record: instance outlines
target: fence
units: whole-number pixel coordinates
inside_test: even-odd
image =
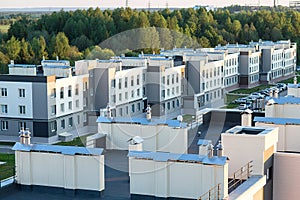
[[[199,197],[198,200],[220,200],[221,198],[221,185],[220,183],[218,184],[212,188],[210,190]]]
[[[233,177],[228,183],[228,189],[229,193],[230,193],[245,181],[249,178],[251,177],[252,170],[253,166],[253,161],[250,161],[245,165],[235,172],[234,173],[232,177]]]

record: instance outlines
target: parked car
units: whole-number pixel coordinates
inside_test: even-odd
[[[247,109],[247,105],[245,104],[240,104],[238,108],[240,109],[238,110],[243,110]]]
[[[246,103],[247,99],[248,98],[242,97],[244,98],[239,98],[234,101],[236,103],[240,103],[238,104],[242,103]]]

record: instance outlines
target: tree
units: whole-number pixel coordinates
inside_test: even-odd
[[[88,55],[86,55],[86,59],[98,59],[102,60],[109,59],[113,56],[114,56],[114,52],[112,50],[108,49],[102,49],[98,46],[94,46]]]
[[[30,44],[23,38],[21,41],[20,45],[21,47],[20,53],[19,55],[20,59],[20,63],[30,63],[33,57],[33,51]]]
[[[43,36],[38,37],[40,38],[35,37],[32,39],[31,44],[32,49],[34,56],[33,61],[36,65],[37,64],[44,58],[46,59],[48,58],[48,54],[46,50],[46,44],[45,40]]]
[[[81,36],[76,38],[72,43],[72,45],[74,45],[79,49],[77,50],[82,51],[93,45],[92,41],[88,39],[85,35],[81,35]]]
[[[68,58],[68,56],[70,48],[69,41],[65,34],[63,32],[59,32],[55,38],[55,44],[54,48],[55,52],[53,53],[53,57],[58,56],[60,56],[58,57],[64,59]]]
[[[21,48],[20,42],[21,41],[17,40],[13,35],[10,40],[7,41],[6,46],[6,51],[9,58],[9,59],[13,60],[17,60],[19,59],[19,55]]]

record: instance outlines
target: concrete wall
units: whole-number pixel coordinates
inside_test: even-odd
[[[54,187],[59,187],[67,189],[78,189],[87,190],[100,191],[104,190],[104,156],[89,156],[75,155],[75,156],[51,153],[29,152],[15,151],[16,161],[16,180],[18,184],[25,185],[34,185]]]
[[[299,118],[300,108],[297,104],[274,104],[270,105],[267,105],[265,108],[265,117],[282,118]]]
[[[278,127],[278,140],[277,151],[285,151],[300,152],[300,145],[298,141],[299,135],[299,130],[300,126],[298,125],[292,125],[272,124],[260,122],[256,122],[255,126],[266,127]]]
[[[228,163],[224,166],[208,165],[204,165],[200,163],[176,162],[159,162],[150,160],[137,159],[133,158],[129,160],[131,168],[129,173],[130,177],[130,193],[133,194],[161,197],[165,198],[169,197],[173,197],[191,199],[197,199],[202,195],[221,182],[221,199],[227,197],[228,193]]]
[[[143,150],[148,151],[160,151],[176,153],[186,153],[188,148],[188,134],[186,129],[178,128],[180,129],[170,127],[163,125],[141,125],[137,124],[115,123],[98,123],[98,132],[101,133],[107,134],[106,141],[106,145],[107,149],[111,149],[128,150],[128,140],[135,136],[139,136],[144,139],[143,146]]]
[[[266,159],[268,159],[264,157],[266,156],[265,151],[271,149],[272,153],[276,152],[276,148],[270,148],[276,144],[278,139],[278,131],[279,130],[275,129],[267,134],[252,135],[248,134],[234,134],[224,133],[221,135],[221,139],[224,146],[224,155],[230,159],[229,168],[229,176],[232,176],[234,172],[241,168],[250,161],[253,160],[253,175],[264,175],[264,164]]]
[[[300,193],[300,181],[299,183],[300,176],[299,172],[300,162],[300,155],[297,153],[275,153],[274,160],[274,172],[273,195],[273,200],[294,199],[299,199]]]

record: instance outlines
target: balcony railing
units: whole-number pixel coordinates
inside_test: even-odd
[[[221,185],[220,183],[218,184],[212,188],[210,190],[199,197],[198,200],[220,200],[221,198]]]
[[[251,177],[251,175],[253,167],[253,162],[252,160],[245,165],[235,172],[234,173],[231,180],[228,183],[228,189],[229,193],[230,193],[249,178]]]

